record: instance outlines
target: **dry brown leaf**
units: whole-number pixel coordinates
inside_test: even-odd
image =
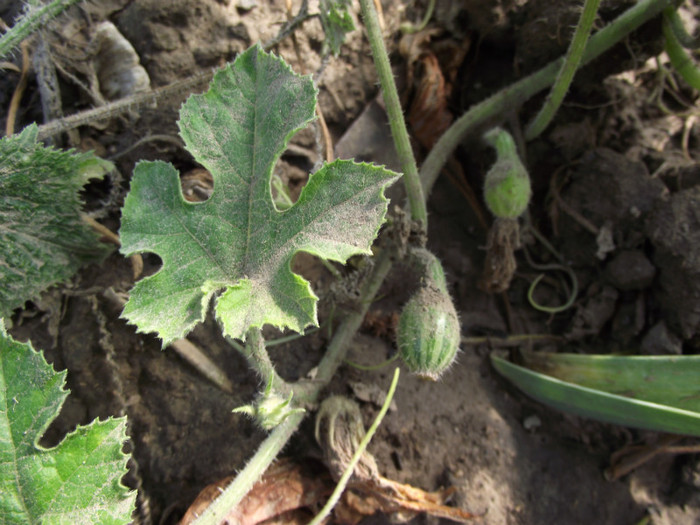
[[[231,510],[223,519],[230,525],[256,525],[275,518],[274,523],[289,525],[298,523],[298,514],[290,511],[316,505],[331,493],[333,485],[328,475],[320,475],[308,466],[302,466],[286,459],[273,465],[236,508]],[[211,503],[231,481],[233,477],[228,477],[223,480],[208,486],[199,494],[179,523],[179,525],[187,525],[193,522]]]
[[[478,286],[491,294],[507,291],[517,268],[517,263],[514,253],[520,246],[520,236],[518,222],[512,219],[496,219],[489,230],[487,238],[486,254],[482,279]]]
[[[334,483],[326,472],[321,475],[308,463],[302,465],[284,459],[271,467],[260,482],[256,484],[239,506],[223,518],[230,525],[300,525],[309,521],[315,510],[323,504],[334,488]],[[396,522],[406,521],[419,513],[423,513],[460,522],[470,521],[480,516],[458,508],[446,506],[445,503],[454,492],[454,487],[434,492],[427,492],[415,487],[399,483],[380,476],[376,481],[363,481],[351,483],[333,513],[333,523],[355,525],[365,517],[381,512],[389,516]],[[206,509],[232,479],[228,477],[221,481],[208,486],[200,493],[181,520],[178,525],[189,525]]]
[[[422,72],[408,114],[408,118],[415,137],[424,147],[430,149],[436,141],[452,123],[454,117],[448,108],[446,83],[436,56],[431,53],[422,55],[419,62]]]
[[[454,492],[454,487],[434,492],[427,492],[415,487],[399,483],[380,476],[378,481],[355,482],[350,484],[340,503],[334,511],[336,522],[351,525],[355,525],[364,517],[380,512],[390,516],[392,522],[406,522],[420,513],[426,513],[432,516],[449,519],[458,522],[467,522],[481,517],[458,508],[448,506],[444,504]]]

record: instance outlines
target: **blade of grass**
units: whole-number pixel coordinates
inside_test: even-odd
[[[497,371],[529,396],[555,409],[604,422],[644,429],[700,437],[700,413],[613,394],[563,381],[511,363],[493,353],[491,357],[491,362]]]
[[[700,413],[700,356],[625,356],[541,353],[528,351],[522,351],[523,364],[531,370],[549,375],[564,381],[613,394],[670,406],[680,409]]]
[[[333,492],[327,502],[318,514],[312,520],[308,525],[319,525],[329,515],[330,511],[334,508],[341,496],[357,464],[361,458],[370,441],[389,408],[398,382],[400,371],[397,367],[394,373],[393,379],[388,392],[384,403],[371,426],[360,443],[351,460],[337,484]]]

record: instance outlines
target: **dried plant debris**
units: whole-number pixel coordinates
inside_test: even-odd
[[[101,93],[109,100],[119,99],[136,93],[150,90],[150,80],[146,71],[140,63],[139,57],[131,44],[110,21],[105,21],[98,25],[91,45],[94,46],[95,51],[94,66]]]

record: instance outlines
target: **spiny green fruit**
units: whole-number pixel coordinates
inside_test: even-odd
[[[455,308],[448,294],[430,285],[420,288],[408,301],[400,314],[397,332],[397,344],[401,357],[409,370],[419,375],[436,381],[449,367],[455,359],[460,341],[460,326]]]
[[[441,262],[432,252],[424,248],[413,247],[410,250],[408,257],[409,262],[418,273],[425,284],[434,286],[447,295],[447,287],[445,275]]]
[[[495,217],[505,219],[516,219],[527,209],[531,196],[531,188],[529,174],[518,156],[517,149],[512,137],[507,131],[497,127],[492,129],[484,135],[484,140],[496,149],[497,159],[487,174],[484,183],[484,197],[488,207]]]

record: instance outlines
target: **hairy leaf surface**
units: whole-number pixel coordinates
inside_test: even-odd
[[[63,389],[66,372],[56,373],[39,352],[34,351],[29,344],[18,343],[8,336],[0,319],[0,523],[23,524],[121,524],[129,522],[136,495],[121,484],[120,480],[126,471],[126,457],[121,450],[125,435],[125,418],[96,421],[86,426],[80,426],[66,437],[56,448],[46,449],[37,444],[39,440],[58,413],[68,393]]]
[[[187,148],[214,177],[214,191],[209,201],[194,204],[184,200],[176,168],[163,162],[141,162],[137,166],[123,211],[121,231],[122,253],[155,252],[164,262],[159,272],[136,283],[123,314],[142,331],[159,333],[165,345],[183,336],[204,318],[211,299],[216,295],[216,313],[227,335],[243,339],[248,328],[269,324],[298,331],[317,323],[316,298],[306,280],[291,271],[290,262],[299,250],[344,263],[353,254],[368,253],[386,212],[387,202],[382,190],[397,178],[397,174],[378,167],[343,160],[327,164],[311,176],[298,201],[283,213],[274,207],[270,187],[271,172],[292,134],[314,118],[316,90],[310,77],[296,76],[284,61],[254,46],[216,74],[207,93],[193,96],[182,106],[179,124]]]
[[[101,259],[109,250],[80,218],[81,202],[78,194],[90,178],[101,177],[111,164],[96,157],[91,153],[80,154],[48,148],[37,142],[37,126],[31,125],[20,134],[0,139],[0,284],[0,317],[8,317],[12,311],[50,286],[71,276],[83,264]]]

